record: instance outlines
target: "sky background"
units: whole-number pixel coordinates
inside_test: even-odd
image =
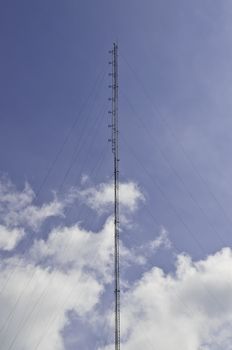
[[[208,296],[200,307],[197,301],[185,300],[195,322],[188,325],[189,341],[184,350],[231,350],[232,310],[224,320],[217,314],[211,315],[213,300],[223,310],[219,301],[231,288],[225,291],[232,276],[230,266],[232,253],[221,249],[232,245],[231,225],[232,198],[231,193],[232,65],[232,6],[230,1],[143,0],[109,1],[78,0],[6,1],[0,3],[0,147],[1,170],[0,201],[0,245],[2,284],[11,279],[4,291],[1,302],[10,301],[1,320],[7,319],[13,334],[6,336],[7,329],[0,330],[0,338],[5,341],[4,349],[32,350],[31,343],[23,343],[24,328],[20,329],[25,312],[23,301],[25,288],[14,294],[15,286],[24,279],[23,273],[33,268],[32,274],[43,274],[40,281],[50,279],[49,271],[58,271],[62,275],[56,286],[46,294],[53,296],[66,283],[61,279],[68,275],[72,286],[75,268],[87,278],[94,277],[96,293],[89,302],[74,299],[60,311],[63,317],[51,333],[57,336],[53,343],[39,344],[36,349],[64,350],[83,349],[111,349],[112,338],[109,317],[113,297],[110,276],[111,263],[107,238],[104,234],[111,212],[109,208],[112,201],[107,196],[113,174],[109,124],[110,70],[110,50],[115,40],[119,46],[119,87],[120,169],[122,205],[122,267],[123,303],[125,310],[123,341],[125,350],[146,348],[151,350],[155,341],[158,350],[170,349],[170,344],[159,341],[155,332],[157,320],[147,317],[139,330],[146,340],[134,340],[133,309],[126,293],[133,293],[134,306],[138,304],[137,295],[148,277],[157,282],[163,278],[163,285],[173,278],[173,283],[191,286],[182,275],[193,269],[196,275],[195,285],[201,284],[201,273],[209,274],[216,283],[221,274],[225,275],[224,294],[217,294],[207,276],[203,284]],[[55,242],[55,231],[62,237],[65,228],[72,233],[72,228],[92,235],[90,241],[102,234],[107,243],[101,249],[108,251],[99,268],[87,264],[97,247],[87,241],[82,247],[77,241],[76,255],[72,262],[60,257],[62,246]],[[139,321],[145,313],[144,299],[152,307],[154,299],[158,300],[159,293],[152,287],[151,297],[138,298],[141,302],[141,309],[137,310]],[[156,331],[164,335],[170,320],[183,315],[180,308],[176,313],[165,313],[164,328]],[[46,298],[35,282],[34,288],[28,295],[32,298],[28,318],[33,317],[34,289],[38,291],[38,298]],[[183,334],[175,340],[172,322],[169,336],[178,350],[183,344]],[[204,333],[199,331],[207,316],[214,322]],[[15,271],[12,278],[7,277],[16,261],[24,269]],[[171,299],[168,295],[160,304],[164,310]],[[227,310],[231,310],[231,301],[225,297]],[[79,311],[85,303],[89,304],[90,310]],[[214,267],[223,264],[217,275]],[[79,265],[79,254],[85,263]],[[148,336],[145,331],[147,327],[152,330]],[[93,248],[84,253],[88,244]],[[18,321],[14,325],[14,312]],[[53,250],[52,259],[48,252]],[[21,238],[15,243],[16,236]]]

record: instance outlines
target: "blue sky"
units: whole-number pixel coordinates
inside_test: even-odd
[[[229,1],[144,0],[110,1],[18,1],[13,0],[0,3],[0,42],[1,46],[0,69],[0,156],[1,160],[0,203],[0,229],[1,281],[0,302],[4,311],[0,320],[0,338],[5,349],[46,349],[53,350],[92,349],[111,350],[113,335],[111,318],[113,297],[111,276],[112,266],[112,231],[112,155],[108,140],[110,136],[109,121],[109,51],[116,39],[119,46],[119,87],[121,208],[122,266],[122,341],[124,350],[147,348],[165,350],[169,348],[191,350],[231,350],[232,307],[230,298],[232,273],[231,268],[231,180],[232,176],[231,155],[231,92],[232,72],[231,23],[232,7]],[[30,338],[28,324],[33,325]],[[52,302],[55,293],[60,300]],[[50,323],[50,332],[45,325]]]

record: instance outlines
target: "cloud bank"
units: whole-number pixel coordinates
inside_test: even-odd
[[[56,198],[52,201],[39,207],[33,203],[34,193],[28,183],[20,193],[11,183],[5,180],[0,185],[0,211],[5,214],[0,226],[0,251],[1,255],[0,270],[0,340],[2,349],[37,350],[67,350],[65,339],[65,327],[70,324],[70,311],[87,323],[90,331],[99,327],[99,318],[106,325],[102,333],[103,339],[106,334],[113,334],[113,322],[111,308],[106,312],[99,307],[104,302],[103,298],[107,288],[112,289],[113,235],[113,218],[109,215],[99,230],[88,230],[78,223],[68,226],[64,224],[53,228],[45,240],[40,237],[41,224],[47,218],[55,215],[64,216],[64,209],[68,202],[76,198],[95,210],[97,215],[106,212],[112,201],[112,183],[105,183],[94,187],[78,189],[62,201]],[[176,257],[176,265],[174,271],[167,273],[156,267],[146,267],[150,257],[160,249],[169,249],[171,254],[172,246],[166,228],[161,228],[155,239],[132,249],[125,247],[121,241],[121,257],[123,265],[136,268],[142,265],[146,271],[131,282],[123,279],[121,300],[122,320],[122,347],[126,350],[154,349],[165,350],[231,350],[232,308],[232,249],[226,248],[199,261],[193,261],[188,255],[180,254]],[[134,182],[124,183],[121,188],[123,203],[122,211],[125,216],[133,216],[133,213],[145,199],[139,187]],[[37,231],[24,254],[17,250],[17,243],[25,237],[28,229]],[[96,345],[95,349],[113,350],[115,346],[109,341],[108,345]],[[7,251],[12,253],[10,258],[1,254]],[[74,346],[78,347],[78,337]],[[79,334],[76,328],[74,333]]]
[[[94,210],[98,211],[100,213],[107,212],[111,209],[111,205],[113,205],[114,196],[114,192],[113,183],[103,183],[95,187],[91,187],[84,189],[80,190],[79,193],[85,203]],[[126,209],[132,212],[138,208],[138,203],[145,200],[144,196],[141,191],[137,184],[133,182],[128,182],[126,183],[120,183],[120,205],[124,210]]]
[[[208,350],[231,349],[232,309],[232,249],[225,248],[218,253],[209,256],[204,260],[193,262],[189,256],[179,255],[177,259],[175,274],[166,274],[160,269],[155,267],[145,273],[140,280],[136,281],[122,297],[122,347],[126,350],[138,350],[142,348],[150,350],[154,349],[167,350],[171,348],[175,350]],[[115,348],[111,345],[103,348],[109,350]]]
[[[110,215],[100,230],[95,232],[87,230],[79,224],[55,227],[49,233],[46,240],[40,238],[41,225],[49,216],[64,216],[64,208],[74,200],[78,191],[72,190],[63,201],[56,199],[39,207],[33,203],[35,195],[28,183],[20,193],[10,181],[3,179],[0,185],[0,191],[2,195],[0,201],[0,211],[4,214],[0,228],[0,253],[4,251],[11,251],[11,257],[2,257],[0,264],[0,341],[3,349],[19,349],[28,350],[33,348],[47,350],[65,350],[63,330],[69,321],[69,311],[73,312],[81,318],[87,316],[99,303],[106,286],[112,282],[113,242],[113,219]],[[139,190],[130,183],[122,186],[131,197],[124,201],[127,206],[131,205],[136,206],[136,197],[139,201]],[[132,255],[128,249],[122,245],[122,259],[129,262],[133,260]],[[26,239],[25,234],[27,230],[36,231],[32,243]],[[17,251],[17,242],[25,238],[25,246],[24,252]],[[100,185],[100,188],[110,188],[111,184]],[[106,202],[113,201],[109,197]],[[80,200],[84,198],[81,193]]]

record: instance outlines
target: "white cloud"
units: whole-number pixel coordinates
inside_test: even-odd
[[[112,253],[113,230],[112,219],[108,219],[105,225],[99,233],[89,232],[76,225],[69,227],[57,228],[50,232],[47,241],[36,239],[27,254],[21,255],[14,250],[17,244],[25,234],[24,227],[38,230],[41,224],[46,218],[56,215],[63,215],[63,209],[76,199],[76,194],[72,190],[61,202],[54,196],[54,200],[39,207],[33,204],[34,192],[27,183],[21,192],[16,189],[11,182],[5,179],[0,182],[0,210],[2,214],[4,225],[0,225],[0,250],[11,250],[13,255],[11,258],[2,258],[0,262],[0,306],[1,310],[0,317],[0,337],[1,347],[5,349],[14,348],[28,350],[34,348],[38,350],[64,350],[62,330],[68,322],[68,311],[73,311],[80,317],[87,315],[97,304],[104,289],[104,284],[111,261],[110,257]]]
[[[85,203],[93,209],[99,212],[99,213],[108,212],[112,210],[113,203],[114,199],[114,192],[113,183],[112,182],[108,183],[103,183],[97,186],[84,189],[79,191],[79,194]],[[136,210],[140,201],[144,201],[145,198],[137,184],[133,182],[128,182],[126,183],[120,183],[120,189],[119,193],[120,201],[120,206],[123,208],[128,210],[132,212]]]
[[[6,227],[2,225],[0,225],[0,250],[10,251],[10,250],[14,249],[20,240],[24,237],[25,233],[23,229],[19,228],[15,228],[11,229]]]
[[[111,268],[113,257],[113,219],[109,218],[100,231],[96,233],[91,231],[86,230],[77,224],[73,226],[56,228],[50,233],[47,241],[41,240],[35,241],[30,251],[31,258],[36,261],[41,262],[45,261],[49,264],[61,269],[73,268],[84,269],[88,269],[89,274],[93,273],[99,277],[109,278],[109,268]]]
[[[24,188],[22,191],[18,191],[11,181],[5,177],[1,177],[0,182],[0,202],[1,206],[0,207],[2,211],[5,204],[5,208],[9,210],[19,210],[31,204],[35,196],[35,195],[32,189],[28,183],[26,183]]]
[[[63,216],[64,204],[56,199],[55,197],[54,200],[47,204],[43,204],[40,208],[34,205],[30,205],[24,208],[22,212],[15,212],[8,216],[8,219],[9,223],[16,222],[14,223],[21,224],[21,225],[26,224],[30,227],[36,231],[39,227],[47,218],[52,217],[59,216]]]
[[[112,281],[113,260],[114,248],[114,221],[112,217],[109,217],[99,232],[86,231],[84,228],[77,224],[70,227],[60,227],[53,230],[49,235],[47,241],[43,240],[36,240],[30,250],[30,256],[32,260],[62,269],[73,268],[88,270],[88,273],[94,276],[105,283],[108,283]],[[120,253],[121,261],[124,266],[128,266],[132,264],[143,264],[146,262],[145,255],[140,248],[132,250],[129,250],[120,240]]]
[[[30,227],[38,230],[42,221],[53,214],[62,215],[63,208],[75,199],[77,193],[74,188],[62,202],[55,199],[51,202],[38,207],[33,205],[34,193],[28,184],[22,192],[18,192],[10,182],[8,186],[2,186],[2,191],[4,195],[0,201],[0,210],[4,210],[7,218],[8,227],[2,225],[2,248],[12,250],[13,257],[3,259],[0,263],[0,284],[3,288],[1,293],[0,302],[1,313],[0,318],[0,339],[1,345],[4,349],[13,348],[28,350],[36,346],[36,350],[64,350],[62,331],[69,321],[68,311],[74,311],[80,318],[91,317],[106,285],[112,282],[114,230],[113,218],[109,217],[98,232],[88,231],[79,224],[54,228],[48,235],[47,239],[34,239],[32,246],[24,256],[14,251],[19,239],[19,233],[24,233],[20,227]],[[91,188],[91,202],[94,208],[100,209],[111,203],[112,186],[108,184],[101,184],[95,191]],[[137,202],[144,198],[136,185],[131,183],[122,185],[123,193],[123,205],[132,212],[137,206]],[[141,255],[136,255],[121,243],[121,258],[124,265],[140,263]],[[99,198],[100,192],[104,197]]]
[[[107,285],[112,282],[113,246],[113,218],[109,217],[98,232],[87,230],[79,224],[54,228],[45,239],[36,238],[27,254],[21,256],[14,249],[24,233],[24,228],[33,226],[28,217],[34,218],[37,229],[40,221],[54,213],[63,213],[62,208],[76,198],[75,190],[61,203],[55,198],[52,202],[35,209],[32,203],[34,196],[29,184],[22,192],[17,192],[10,184],[8,188],[0,183],[0,192],[3,196],[0,200],[0,210],[10,213],[25,213],[26,219],[15,220],[19,226],[0,224],[0,249],[11,250],[13,257],[1,259],[0,266],[0,309],[0,340],[2,349],[21,349],[28,350],[32,348],[36,350],[65,350],[63,330],[70,320],[67,312],[72,311],[81,319],[88,320],[90,327],[96,328],[96,307],[101,300],[101,296]],[[176,271],[166,274],[160,269],[155,267],[145,273],[142,277],[132,284],[127,281],[122,280],[122,320],[121,324],[122,346],[125,350],[154,349],[154,343],[159,350],[231,350],[232,308],[232,249],[227,248],[201,261],[193,262],[190,257],[183,255],[177,256]],[[166,229],[162,228],[159,235],[153,240],[130,250],[121,243],[121,260],[124,268],[132,265],[146,264],[149,256],[161,248],[170,249],[171,245]],[[95,210],[104,210],[111,202],[112,189],[109,184],[102,184],[83,197]],[[144,198],[136,185],[125,184],[123,204],[129,211],[133,211]],[[112,312],[108,315],[100,314],[101,322],[113,325]],[[100,349],[109,350],[114,349],[113,344]],[[106,331],[113,335],[113,328]]]
[[[106,220],[101,230],[97,232],[88,231],[78,225],[56,228],[49,235],[47,240],[35,240],[28,255],[20,256],[2,261],[0,277],[0,285],[6,285],[1,295],[0,302],[1,313],[0,318],[0,340],[3,347],[7,349],[15,341],[14,348],[28,350],[39,343],[38,350],[63,350],[64,348],[61,332],[68,323],[67,311],[74,311],[80,317],[85,317],[90,311],[94,314],[94,308],[100,300],[100,296],[107,284],[112,282],[113,258],[113,237],[114,231],[112,216]],[[122,261],[137,263],[139,258],[133,255],[130,251],[121,244],[121,253]]]
[[[140,246],[139,249],[144,252],[153,253],[159,249],[160,248],[170,249],[172,246],[172,244],[170,240],[168,234],[168,232],[163,226],[160,231],[158,236],[155,239],[148,242]]]
[[[232,308],[231,294],[232,290],[232,249],[226,248],[202,261],[194,262],[188,256],[179,255],[175,274],[165,274],[162,270],[155,267],[148,272],[136,283],[131,287],[130,291],[124,294],[122,298],[122,347],[126,350],[139,350],[143,347],[147,350],[153,350],[154,346],[161,350],[200,350],[222,350],[231,350]],[[112,345],[103,349],[113,349]]]
[[[65,200],[58,200],[56,196],[54,196],[54,199],[48,203],[38,206],[32,203],[35,199],[35,194],[34,192],[28,183],[26,183],[24,188],[22,191],[18,191],[14,185],[8,179],[4,178],[0,178],[0,206],[1,222],[8,227],[16,227],[21,226],[25,227],[26,226],[31,229],[37,230],[40,226],[47,218],[57,216],[62,216],[64,209],[66,205],[70,204],[70,200],[71,201],[75,199],[70,193]]]
[[[49,218],[57,216],[62,217],[64,216],[64,209],[76,200],[76,195],[75,191],[70,191],[66,197],[60,201],[54,193],[53,199],[49,202],[41,205],[36,205],[33,203],[35,199],[35,194],[30,185],[26,183],[22,191],[17,190],[10,180],[6,178],[0,177],[0,250],[5,250],[9,251],[15,248],[21,239],[24,238],[27,231],[38,231],[43,223]]]
[[[61,332],[67,321],[67,310],[73,310],[81,317],[86,314],[95,306],[99,299],[102,288],[101,284],[87,273],[77,269],[69,271],[65,273],[58,270],[53,270],[42,268],[18,259],[5,261],[4,273],[0,273],[0,286],[4,285],[8,281],[7,286],[1,295],[0,308],[1,306],[0,321],[0,340],[2,349],[22,349],[27,350],[31,349],[44,350],[64,350],[63,340]]]

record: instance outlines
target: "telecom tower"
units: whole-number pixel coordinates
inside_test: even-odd
[[[112,148],[114,164],[114,283],[115,305],[115,350],[120,350],[120,272],[119,249],[119,144],[118,133],[119,135],[118,126],[118,45],[114,42],[113,49],[109,52],[112,56],[112,60],[109,62],[112,66],[112,71],[110,74],[112,77],[112,85],[110,85],[112,92],[112,96],[110,99],[112,103],[112,110],[110,111],[112,119],[112,124],[110,125],[112,128]]]

